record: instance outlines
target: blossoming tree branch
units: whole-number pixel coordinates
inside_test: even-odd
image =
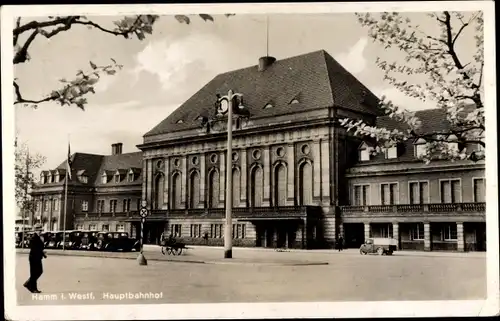
[[[154,24],[160,16],[154,15],[138,15],[125,17],[120,20],[114,22],[114,26],[107,27],[93,21],[84,16],[73,16],[51,17],[47,19],[32,20],[23,23],[21,18],[17,18],[13,34],[14,56],[13,61],[14,65],[24,63],[31,59],[29,52],[30,47],[35,40],[42,37],[49,39],[77,27],[84,26],[90,29],[127,39],[136,38],[143,41],[147,34],[152,34]],[[87,103],[85,96],[89,93],[94,93],[94,87],[99,80],[102,74],[113,75],[123,67],[111,57],[109,63],[100,65],[90,61],[88,70],[78,70],[74,78],[69,80],[60,78],[61,86],[43,97],[25,97],[22,93],[22,89],[16,78],[13,82],[14,92],[14,104],[20,104],[36,108],[39,104],[53,100],[61,105],[74,105],[84,110]],[[187,15],[176,15],[175,19],[181,23],[189,24],[192,19]],[[205,21],[214,21],[213,16],[206,14],[197,15]],[[224,16],[231,16],[231,13]]]
[[[433,25],[430,29],[434,31],[423,31],[419,26],[412,23],[411,19],[399,13],[364,13],[356,15],[362,26],[366,27],[370,38],[388,50],[394,49],[404,54],[404,61],[391,61],[378,57],[375,64],[384,72],[384,80],[406,95],[424,101],[432,102],[446,113],[449,129],[444,131],[428,132],[421,130],[421,120],[412,112],[402,108],[391,101],[389,97],[381,97],[380,105],[388,116],[401,124],[400,129],[381,128],[358,120],[342,119],[339,123],[359,137],[368,137],[377,143],[371,152],[375,154],[384,149],[408,140],[425,142],[426,150],[419,158],[427,162],[436,159],[462,160],[469,159],[476,161],[484,159],[485,137],[484,95],[482,86],[484,62],[483,16],[481,12],[472,12],[464,13],[443,11],[439,13],[431,13],[427,15]],[[460,52],[459,48],[464,37],[469,37],[468,48],[474,46],[474,51],[468,54]],[[481,146],[475,149],[465,148],[467,146]]]

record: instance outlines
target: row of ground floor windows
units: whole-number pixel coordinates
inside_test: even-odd
[[[202,229],[202,224],[190,224],[189,227],[190,234],[189,235],[190,238],[223,238],[224,234],[224,224],[210,224],[210,230],[206,229]],[[246,235],[246,224],[233,224],[232,229],[232,235],[233,239],[244,239]],[[170,235],[176,238],[185,237],[182,232],[182,224],[170,224]]]

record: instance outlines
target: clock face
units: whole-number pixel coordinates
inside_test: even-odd
[[[219,113],[223,114],[227,112],[228,108],[228,101],[224,99],[220,101],[219,109]]]

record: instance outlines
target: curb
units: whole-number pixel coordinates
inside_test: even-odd
[[[294,263],[288,262],[252,262],[232,261],[194,260],[182,260],[184,259],[174,260],[153,258],[149,259],[146,258],[147,261],[162,262],[189,263],[200,264],[223,265],[243,265],[276,266],[309,266],[328,265],[328,262],[298,262]],[[102,255],[87,255],[93,252],[82,254],[84,255],[78,254],[65,252],[50,252],[50,256],[65,256],[82,257],[105,258],[120,259],[137,260],[137,257],[120,256]],[[28,255],[28,252],[16,252],[19,254]]]

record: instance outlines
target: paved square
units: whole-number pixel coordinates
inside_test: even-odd
[[[105,258],[50,255],[44,262],[44,271],[39,284],[44,296],[34,296],[23,288],[22,284],[29,275],[28,257],[24,254],[17,254],[16,260],[18,303],[22,305],[84,304],[165,303],[208,303],[231,302],[344,301],[481,299],[486,298],[486,256],[470,256],[466,254],[453,256],[417,255],[405,255],[401,253],[392,256],[362,256],[355,253],[274,252],[266,251],[237,250],[234,255],[245,258],[256,257],[256,261],[278,257],[305,261],[327,261],[329,265],[297,266],[263,265],[242,263],[232,264],[207,264],[161,261],[153,260],[158,251],[145,252],[150,259],[147,266],[139,266],[134,259]],[[206,257],[218,255],[220,251],[193,250]],[[132,295],[131,299],[115,300],[114,295]],[[150,293],[150,298],[133,298],[139,293]],[[134,253],[123,253],[124,256],[138,256]],[[196,256],[196,252],[185,256]],[[70,299],[77,294],[80,298]]]

